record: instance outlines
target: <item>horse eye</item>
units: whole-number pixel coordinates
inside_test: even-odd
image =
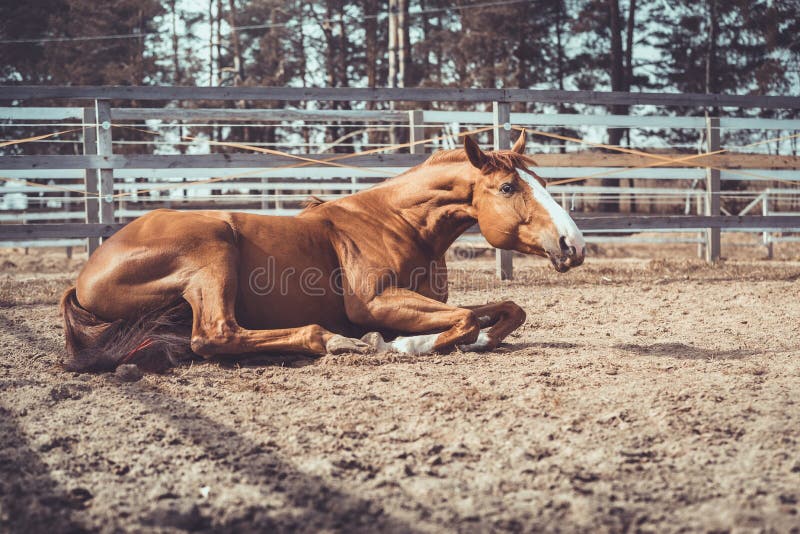
[[[512,193],[514,189],[513,184],[509,183],[505,183],[501,185],[500,190],[503,194],[510,194]]]

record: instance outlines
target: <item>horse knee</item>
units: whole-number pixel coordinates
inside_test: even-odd
[[[456,326],[461,329],[462,333],[457,342],[467,344],[474,343],[477,339],[481,328],[478,316],[472,310],[464,310],[464,315],[458,322]]]
[[[314,324],[303,327],[300,331],[302,338],[301,343],[311,352],[318,354],[326,354],[326,345],[328,340],[333,334],[321,326],[316,324]]]
[[[202,328],[192,334],[190,345],[192,351],[197,354],[204,357],[210,357],[222,353],[230,352],[231,351],[239,336],[240,327],[236,322],[230,319],[221,319],[210,327]]]
[[[504,304],[507,310],[507,314],[509,319],[515,324],[515,327],[521,325],[525,322],[527,315],[524,309],[512,301],[505,301]]]

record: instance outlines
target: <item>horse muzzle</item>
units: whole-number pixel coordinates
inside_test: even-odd
[[[556,252],[547,251],[547,255],[557,272],[562,273],[566,272],[572,268],[579,266],[584,262],[585,254],[585,249],[583,246],[577,247],[571,243],[568,239],[562,236],[559,240],[560,251]]]

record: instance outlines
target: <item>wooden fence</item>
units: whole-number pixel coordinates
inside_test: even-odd
[[[215,185],[252,192],[272,191],[272,204],[263,203],[251,211],[289,215],[297,210],[283,203],[295,197],[291,191],[313,191],[334,196],[354,191],[424,161],[426,146],[412,144],[446,125],[492,126],[494,148],[510,148],[511,125],[542,127],[585,126],[652,128],[688,128],[705,131],[705,152],[720,151],[720,129],[744,129],[762,131],[800,130],[800,120],[724,117],[577,115],[511,112],[515,102],[647,105],[707,107],[716,111],[723,107],[774,109],[799,109],[800,97],[462,89],[359,89],[151,87],[52,87],[0,86],[0,101],[11,105],[0,109],[0,120],[74,125],[82,131],[82,155],[1,155],[0,172],[5,179],[50,180],[85,189],[86,199],[64,196],[58,201],[82,202],[81,211],[60,210],[35,214],[16,215],[0,220],[0,241],[19,242],[60,239],[88,239],[89,250],[122,226],[122,222],[147,211],[129,207],[143,202],[139,192],[219,175],[248,175]],[[760,191],[743,213],[722,215],[720,204],[722,180],[735,180],[799,182],[800,157],[789,155],[720,153],[702,159],[703,169],[688,161],[662,162],[654,167],[647,155],[624,153],[584,152],[578,153],[549,153],[536,155],[541,175],[558,179],[607,173],[619,178],[693,180],[705,188],[688,190],[648,188],[614,190],[635,193],[686,195],[688,208],[683,216],[600,216],[584,213],[573,216],[585,232],[699,231],[708,261],[720,259],[720,231],[750,231],[763,233],[764,244],[771,244],[768,232],[800,231],[800,214],[763,211],[761,216],[749,215],[756,202],[769,205],[768,191]],[[406,128],[411,146],[402,152],[349,156],[346,169],[308,162],[299,168],[284,168],[298,160],[275,154],[222,153],[192,154],[114,154],[113,124],[144,120],[175,121],[310,122],[357,121]],[[187,108],[179,105],[199,101],[244,101],[402,102],[411,107],[430,107],[430,102],[467,103],[475,110],[449,111],[422,108],[405,111],[352,109],[348,110]],[[567,205],[589,194],[607,194],[607,189],[577,185],[552,186],[553,195]],[[511,253],[497,251],[497,268],[500,278],[512,278]],[[36,185],[9,181],[0,193],[30,194],[38,189]],[[129,101],[162,103],[162,107],[119,107],[119,102]],[[187,200],[191,192],[212,185],[187,183],[179,186]],[[331,154],[301,154],[312,160],[329,159]],[[793,195],[799,190],[784,188],[780,194]],[[69,107],[52,107],[65,99]],[[448,147],[444,141],[428,148]],[[131,194],[120,203],[121,192]]]

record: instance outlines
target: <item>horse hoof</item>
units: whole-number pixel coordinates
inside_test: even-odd
[[[366,343],[375,351],[384,351],[388,349],[388,345],[385,341],[382,336],[379,332],[370,332],[361,337],[361,341]]]
[[[463,352],[484,352],[492,349],[496,347],[496,343],[488,336],[488,329],[480,332],[478,338],[474,343],[465,345],[459,345],[457,348]]]
[[[349,353],[367,354],[373,351],[372,347],[368,344],[358,339],[349,338],[339,335],[335,335],[326,343],[326,349],[327,353],[334,355]]]

